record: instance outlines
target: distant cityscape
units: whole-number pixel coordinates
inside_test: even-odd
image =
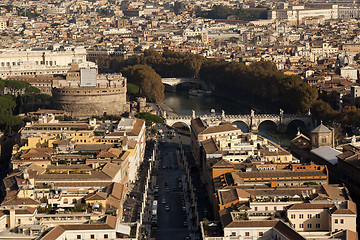
[[[360,51],[360,6],[358,1],[337,0],[289,1],[211,1],[47,0],[2,0],[0,7],[0,239],[54,240],[97,239],[198,240],[264,239],[287,240],[358,239],[358,208],[360,201],[360,87],[359,83]],[[245,108],[247,112],[228,113],[228,102],[235,109]],[[194,109],[208,109],[207,115]],[[193,114],[183,115],[180,107]]]

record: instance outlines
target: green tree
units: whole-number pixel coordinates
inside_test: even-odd
[[[14,95],[20,90],[26,89],[30,84],[28,82],[15,80],[5,80],[5,87],[8,88],[12,95]]]
[[[136,85],[131,83],[128,83],[127,86],[127,93],[133,94],[135,95],[139,93],[139,86]]]
[[[40,89],[37,88],[32,86],[30,86],[26,88],[25,91],[26,94],[39,94],[41,92]]]
[[[164,93],[164,86],[162,82],[161,78],[150,66],[146,65],[139,64],[134,66],[130,66],[124,69],[123,72],[124,76],[126,76],[129,82],[139,86],[140,88],[140,93],[150,100],[154,101],[158,103],[161,103],[165,96]]]
[[[12,98],[12,97],[8,95],[3,95],[5,96],[0,96],[0,114],[3,115],[12,115],[12,112],[13,110],[16,106],[16,104]]]
[[[347,106],[345,107],[344,107],[340,114],[340,123],[346,126],[360,126],[360,109],[359,109],[354,106]]]
[[[327,121],[331,121],[335,120],[338,116],[338,112],[333,109],[330,104],[322,100],[318,100],[314,102],[311,108],[311,111],[315,119],[317,119]]]
[[[141,119],[145,120],[146,126],[151,126],[153,122],[154,123],[162,123],[164,120],[160,117],[156,115],[146,112],[142,112],[138,114],[137,113],[136,117]]]

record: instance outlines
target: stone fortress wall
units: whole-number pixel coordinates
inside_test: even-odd
[[[54,107],[64,110],[68,114],[75,117],[90,117],[96,115],[102,115],[105,113],[109,115],[116,114],[123,114],[126,110],[126,85],[125,87],[107,88],[62,88],[53,88],[52,90]]]
[[[100,116],[105,113],[109,115],[118,114],[123,114],[126,110],[126,100],[127,84],[126,79],[120,74],[97,74],[97,83],[95,87],[81,87],[72,83],[67,86],[59,82],[57,86],[53,86],[52,91],[53,96],[52,101],[55,108],[63,110],[68,114],[75,117],[83,117]],[[67,80],[64,80],[65,83]]]

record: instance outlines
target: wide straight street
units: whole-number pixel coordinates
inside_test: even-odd
[[[185,170],[180,168],[177,157],[177,150],[179,146],[179,142],[185,140],[186,142],[186,137],[181,136],[180,138],[178,134],[172,136],[164,127],[164,137],[159,139],[158,156],[156,162],[157,170],[156,170],[157,179],[155,188],[159,190],[156,198],[158,202],[157,219],[157,230],[153,229],[151,236],[159,240],[166,240],[170,239],[174,240],[187,239],[195,239],[191,233],[189,224],[189,199],[184,192],[183,188],[185,181]]]

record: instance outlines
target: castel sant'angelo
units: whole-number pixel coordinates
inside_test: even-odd
[[[72,69],[67,72],[65,79],[61,78],[54,78],[52,86],[52,96],[53,107],[63,110],[68,114],[75,117],[88,117],[96,115],[102,115],[107,114],[111,115],[116,114],[123,114],[126,110],[126,79],[120,74],[97,74],[97,69],[88,67],[88,68],[79,69],[76,65],[73,65]]]
[[[46,49],[0,49],[0,78],[5,79],[27,81],[31,85],[40,89],[42,93],[52,95],[52,103],[51,108],[56,108],[65,111],[66,114],[76,117],[84,118],[96,115],[113,114],[121,114],[125,112],[129,106],[126,102],[127,81],[121,74],[97,74],[97,65],[93,62],[87,61],[87,51],[84,47],[64,46],[56,44]]]

